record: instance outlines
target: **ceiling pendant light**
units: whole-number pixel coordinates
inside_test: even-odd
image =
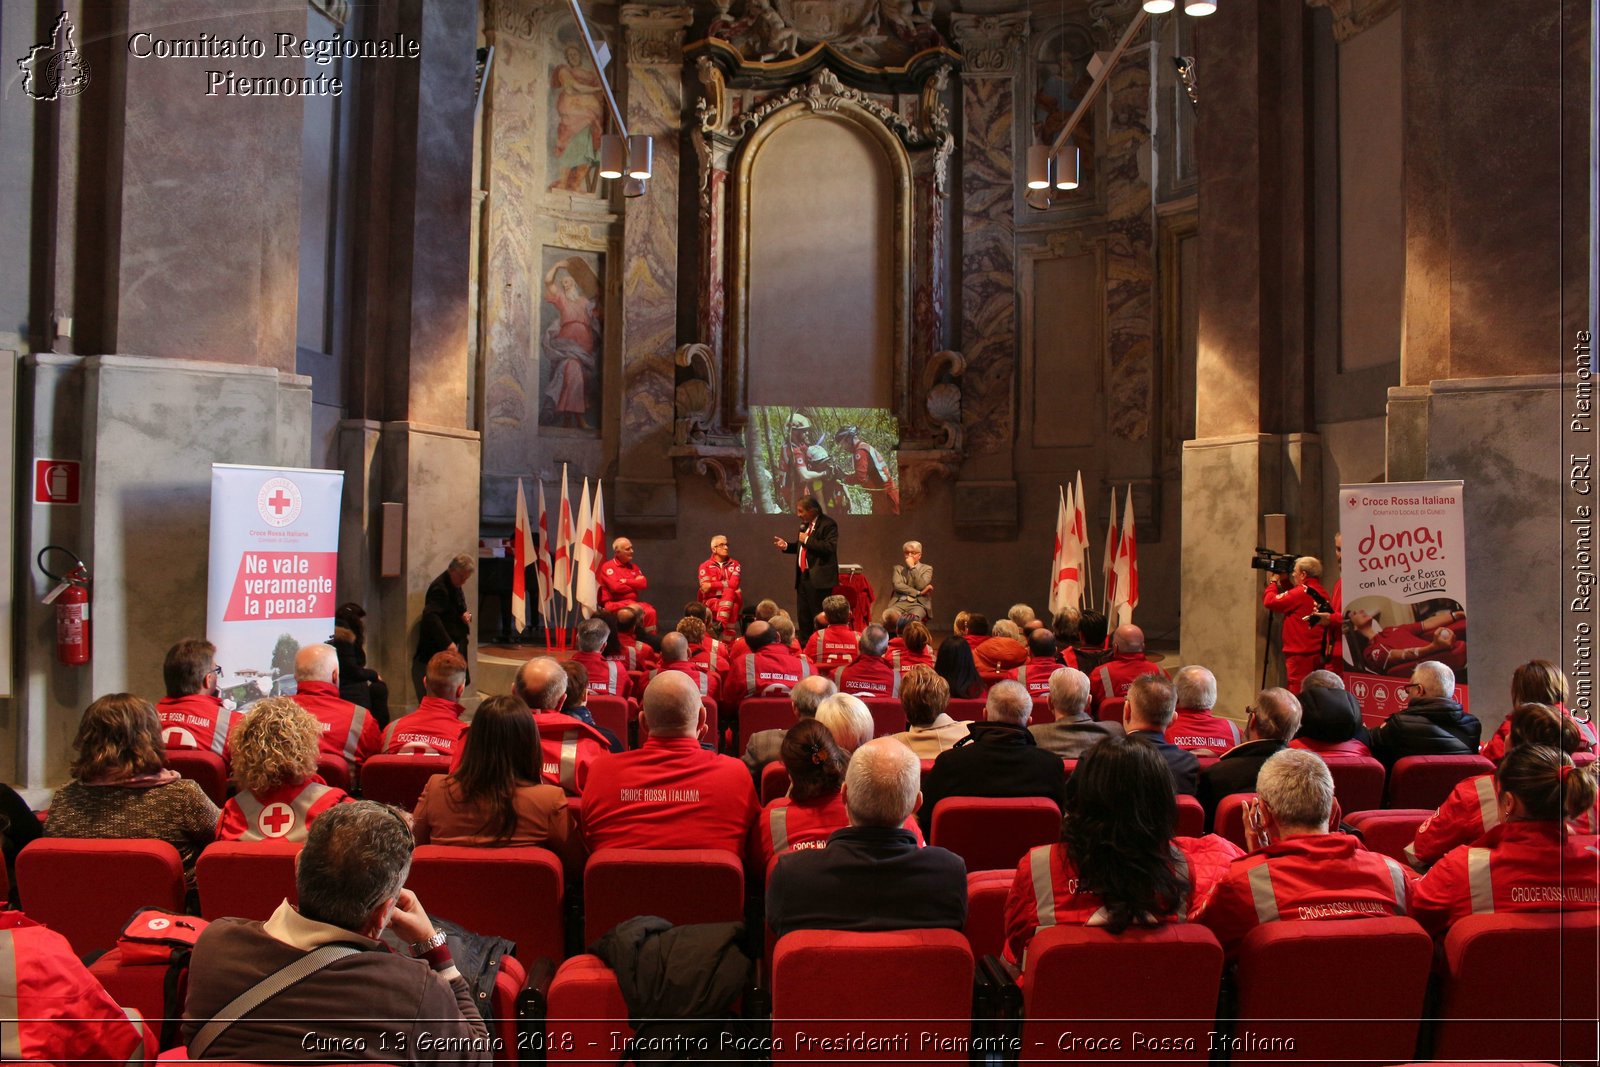
[[[653,147],[652,138],[648,135],[631,135],[627,138],[628,150],[628,158],[627,175],[631,178],[645,180],[651,178]]]
[[[623,176],[626,164],[627,148],[624,138],[615,134],[602,135],[600,146],[600,177],[604,179],[617,179]]]
[[[1200,17],[1210,15],[1216,12],[1218,5],[1218,0],[1185,0],[1185,13],[1191,16]]]
[[[1050,184],[1049,168],[1050,152],[1049,146],[1041,143],[1035,143],[1028,148],[1027,165],[1027,188],[1037,190],[1047,189]]]
[[[1055,172],[1054,185],[1057,190],[1070,190],[1078,188],[1080,184],[1080,149],[1069,141],[1055,156]]]
[[[1143,6],[1143,10],[1150,14],[1163,14],[1171,12],[1176,7],[1175,0],[1144,0]]]

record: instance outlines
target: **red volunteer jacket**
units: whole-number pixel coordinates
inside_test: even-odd
[[[619,633],[618,637],[623,649],[623,660],[628,670],[649,671],[659,664],[660,656],[651,646],[641,641],[633,634]]]
[[[26,917],[21,911],[0,911],[0,1021],[6,1032],[4,1059],[34,1062],[72,1063],[77,1062],[143,1063],[155,1061],[159,1044],[157,1037],[137,1016],[121,1009],[83,964],[63,936]]]
[[[1053,657],[1029,657],[1025,663],[1009,672],[1010,677],[1023,684],[1028,690],[1031,696],[1049,698],[1050,678],[1054,671],[1061,668],[1062,664]]]
[[[835,792],[827,797],[805,802],[796,802],[787,797],[775,799],[761,812],[754,828],[752,855],[760,859],[764,870],[770,871],[777,858],[787,852],[825,847],[829,834],[850,824],[841,792]],[[906,820],[903,828],[915,834],[919,847],[925,843],[915,815]]]
[[[995,672],[1012,671],[1025,664],[1029,660],[1027,646],[1023,643],[1012,638],[991,636],[983,641],[973,649],[976,665],[980,671]]]
[[[1230,719],[1216,716],[1209,711],[1179,708],[1174,721],[1165,731],[1169,743],[1188,750],[1208,750],[1214,754],[1219,755],[1242,742],[1238,725]]]
[[[1006,935],[1004,954],[1009,961],[1025,966],[1025,950],[1040,929],[1056,925],[1090,925],[1103,906],[1100,895],[1080,888],[1078,874],[1061,842],[1032,848],[1019,864],[1006,903]],[[1174,837],[1175,862],[1190,887],[1180,912],[1158,918],[1163,923],[1192,919],[1235,860],[1246,854],[1231,842],[1214,834],[1196,838]]]
[[[1509,738],[1510,726],[1509,715],[1501,724],[1494,735],[1483,747],[1480,754],[1497,764],[1503,759]],[[1593,722],[1583,723],[1573,719],[1569,710],[1563,704],[1556,707],[1575,723],[1585,743],[1579,751],[1589,751],[1597,747],[1597,738]]]
[[[697,599],[702,603],[706,604],[713,618],[725,630],[737,623],[742,607],[743,599],[740,589],[742,570],[740,563],[730,557],[725,563],[713,556],[700,564],[697,573]],[[700,590],[700,583],[709,583],[704,590]]]
[[[1143,653],[1116,653],[1110,660],[1098,667],[1090,674],[1091,684],[1091,705],[1097,709],[1109,698],[1124,698],[1135,679],[1146,674],[1159,674],[1164,677],[1168,677],[1167,673],[1157,664],[1146,659]]]
[[[854,662],[838,668],[834,673],[834,681],[839,691],[862,697],[898,698],[901,675],[885,657],[863,655]]]
[[[584,667],[589,677],[589,692],[624,697],[629,696],[628,668],[622,660],[602,658],[599,653],[578,651],[569,658]]]
[[[610,752],[609,744],[599,731],[579,719],[557,712],[535,711],[534,719],[539,731],[543,780],[548,784],[558,785],[570,796],[578,796],[589,767],[600,756]]]
[[[601,607],[609,611],[638,601],[640,595],[648,586],[648,581],[636,563],[623,564],[614,557],[602,564],[598,577],[600,588]]]
[[[218,841],[247,841],[282,840],[304,842],[312,822],[325,811],[338,804],[355,800],[343,790],[328,785],[314,775],[304,782],[280,786],[260,794],[245,790],[228,799],[223,808],[216,834]]]
[[[163,740],[166,748],[203,749],[221,756],[226,754],[229,731],[243,718],[238,712],[227,709],[219,698],[203,693],[174,697],[164,697],[156,703],[156,710],[161,722]]]
[[[338,688],[331,683],[316,681],[300,681],[293,699],[322,723],[322,754],[342,757],[353,767],[357,767],[369,757],[382,751],[382,734],[377,722],[367,710],[340,698]]]
[[[661,738],[652,736],[638,749],[597,757],[580,780],[584,800],[583,831],[591,851],[603,848],[684,849],[724,849],[742,857],[752,825],[760,810],[751,775],[743,761],[704,750],[695,738]]]
[[[649,675],[651,679],[664,672],[672,671],[687,674],[695,681],[703,697],[708,697],[721,707],[721,678],[704,666],[691,660],[662,664]]]
[[[886,657],[895,670],[903,674],[915,667],[921,665],[932,667],[934,663],[933,655],[926,646],[920,653],[914,653],[904,648],[894,648],[891,641],[891,647]]]
[[[827,670],[854,661],[859,655],[859,634],[848,625],[829,625],[825,629],[814,632],[805,644],[804,655],[809,658],[821,669]]]
[[[1312,595],[1312,590],[1331,606],[1332,600],[1316,579],[1307,579],[1303,585],[1290,587],[1287,591],[1278,592],[1275,586],[1268,586],[1263,592],[1263,605],[1270,611],[1284,616],[1282,627],[1282,648],[1285,655],[1322,655],[1325,629],[1321,626],[1314,626],[1303,621],[1305,616],[1321,611]]]
[[[1334,833],[1288,837],[1233,862],[1197,918],[1213,930],[1231,959],[1248,932],[1264,922],[1362,918],[1407,914],[1407,895],[1415,876],[1399,862],[1378,853],[1363,850],[1354,836]]]
[[[796,655],[784,646],[772,644],[745,655],[731,664],[722,678],[722,690],[726,706],[736,710],[745,697],[787,695],[800,680],[814,673],[811,663],[808,659]]]
[[[1412,914],[1424,928],[1441,937],[1453,923],[1472,914],[1542,911],[1575,911],[1600,909],[1600,840],[1595,835],[1573,832],[1561,821],[1517,820],[1496,826],[1474,845],[1457,847],[1445,856],[1416,884],[1412,897]]]
[[[459,703],[426,694],[415,711],[391,722],[383,733],[383,751],[388,754],[453,755],[465,734],[468,724],[464,720],[465,710]]]

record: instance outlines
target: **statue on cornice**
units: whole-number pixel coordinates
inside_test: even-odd
[[[771,62],[794,58],[823,43],[846,57],[868,65],[887,66],[903,64],[911,55],[946,43],[932,23],[933,0],[745,0],[744,17],[735,20],[731,14],[732,0],[717,0],[718,13],[711,22],[707,35],[733,45],[748,61]]]

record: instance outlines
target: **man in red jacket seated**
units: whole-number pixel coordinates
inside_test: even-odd
[[[743,856],[749,832],[761,809],[750,774],[741,761],[706,750],[699,742],[707,727],[698,689],[688,676],[677,672],[660,674],[645,689],[639,728],[649,736],[639,749],[596,758],[582,780],[584,835],[591,850],[606,848],[683,849],[722,849]]]
[[[604,658],[602,654],[611,630],[603,619],[591,618],[579,624],[576,631],[577,650],[570,659],[582,665],[589,675],[589,693],[629,697],[628,668],[622,660]]]
[[[639,612],[633,607],[623,607],[616,612],[618,639],[623,651],[623,659],[628,670],[649,671],[659,663],[659,655],[652,646],[639,638],[637,631]]]
[[[1056,642],[1053,633],[1042,627],[1036,627],[1027,633],[1028,659],[1009,675],[1023,684],[1033,698],[1048,698],[1050,694],[1050,680],[1054,672],[1062,665],[1056,654]]]
[[[136,1014],[119,1007],[77,956],[64,937],[15,910],[0,911],[0,1034],[3,1059],[50,1063],[102,1062],[124,1064],[156,1060],[159,1041]]]
[[[639,567],[633,562],[634,550],[630,540],[620,536],[613,543],[614,556],[600,567],[599,576],[601,609],[614,612],[625,606],[633,606],[638,609],[646,631],[653,634],[656,630],[657,615],[654,607],[640,600],[640,595],[648,586],[648,581]]]
[[[691,660],[716,675],[720,675],[731,661],[730,647],[708,635],[704,621],[695,617],[686,616],[677,623],[676,631],[684,636],[688,645]]]
[[[1167,740],[1172,744],[1200,755],[1219,755],[1239,744],[1241,737],[1238,725],[1231,720],[1213,714],[1217,691],[1216,680],[1212,672],[1201,666],[1186,666],[1178,671],[1173,680],[1176,697],[1176,717],[1166,731]]]
[[[1098,719],[1102,704],[1110,698],[1125,698],[1134,679],[1147,674],[1157,674],[1164,678],[1168,677],[1164,670],[1145,656],[1145,638],[1141,629],[1131,623],[1116,627],[1112,639],[1112,658],[1090,672],[1092,709]]]
[[[822,605],[826,628],[813,632],[805,645],[804,654],[824,671],[855,661],[859,653],[858,634],[850,625],[851,615],[849,601],[841,595],[830,595],[823,600]]]
[[[809,660],[794,653],[778,639],[778,632],[772,624],[758,621],[748,627],[745,638],[750,651],[730,664],[722,679],[722,689],[725,704],[718,704],[734,712],[747,696],[786,696],[799,681],[813,673]]]
[[[859,658],[854,662],[838,668],[833,676],[839,691],[864,698],[877,697],[898,697],[901,676],[885,656],[889,640],[887,631],[883,626],[874,623],[867,626],[859,637]]]
[[[664,673],[673,672],[683,673],[694,681],[702,696],[721,704],[721,678],[691,658],[687,640],[681,632],[675,631],[662,637],[660,666],[650,674],[651,679]]]
[[[1365,851],[1354,836],[1328,831],[1333,799],[1333,782],[1327,766],[1315,753],[1287,748],[1266,761],[1257,779],[1258,799],[1246,809],[1246,825],[1256,851],[1234,863],[1203,908],[1198,920],[1213,930],[1230,959],[1236,956],[1243,938],[1258,925],[1266,922],[1364,918],[1407,914],[1408,887],[1415,877],[1404,865],[1380,853]]]
[[[425,694],[417,710],[392,722],[383,733],[383,752],[390,754],[454,755],[467,728],[466,711],[459,701],[465,690],[467,678],[467,663],[458,653],[445,651],[434,655],[427,665],[424,681]]]
[[[224,756],[229,731],[239,720],[239,714],[223,705],[218,691],[221,669],[216,663],[216,647],[208,641],[190,638],[180,641],[169,649],[162,667],[167,695],[157,703],[156,710],[161,722],[165,747],[181,749],[202,749]]]
[[[371,712],[339,697],[337,655],[332,646],[317,644],[301,648],[295,659],[296,694],[292,698],[319,720],[323,729],[321,750],[324,755],[342,757],[354,770],[370,756],[382,751],[382,732]]]
[[[586,772],[594,761],[610,751],[610,744],[597,728],[562,711],[568,699],[567,674],[560,662],[550,657],[535,657],[525,662],[519,670],[513,685],[513,693],[531,709],[539,735],[542,775],[546,783],[560,786],[570,795],[578,795]]]

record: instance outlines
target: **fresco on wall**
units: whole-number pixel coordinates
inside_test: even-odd
[[[592,193],[597,190],[600,139],[604,131],[606,105],[602,83],[575,30],[562,30],[556,42],[550,76],[549,113],[556,120],[548,124],[549,191]]]
[[[540,342],[540,426],[599,434],[603,340],[602,307],[604,294],[602,256],[598,253],[547,247],[543,250],[543,285],[541,297]]]

